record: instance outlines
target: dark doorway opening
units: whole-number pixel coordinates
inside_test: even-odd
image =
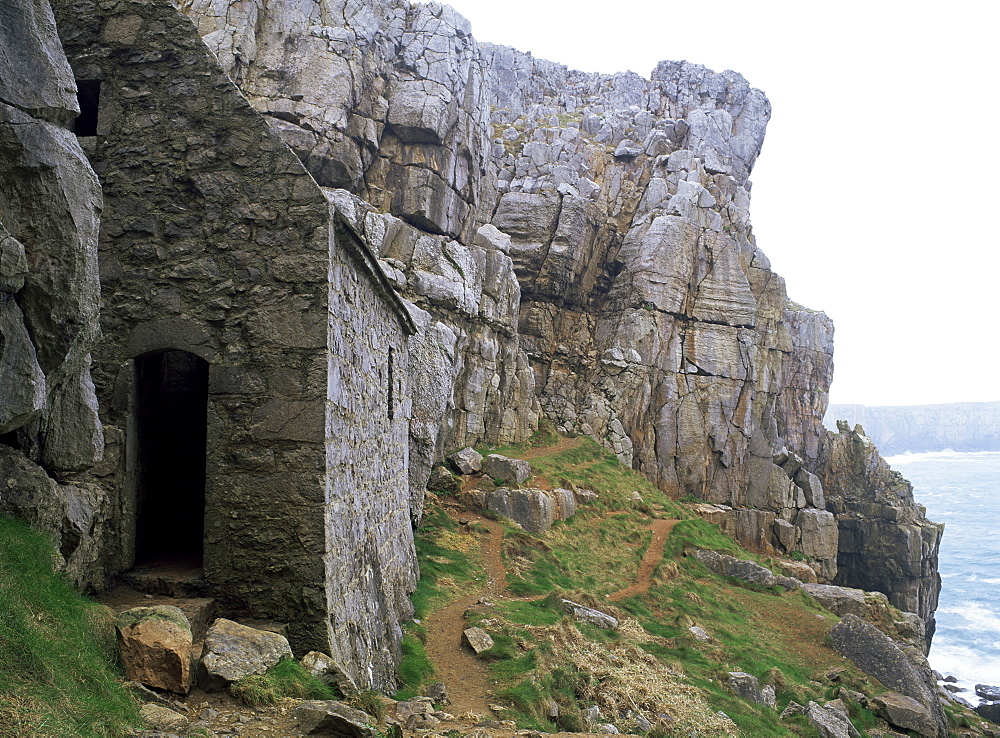
[[[97,136],[97,129],[101,82],[97,80],[77,80],[77,93],[80,115],[74,120],[73,131],[78,137]]]
[[[200,567],[202,563],[205,501],[205,474],[207,426],[208,363],[190,352],[168,350],[138,357],[135,361],[137,389],[138,481],[137,498],[136,565],[168,562]]]

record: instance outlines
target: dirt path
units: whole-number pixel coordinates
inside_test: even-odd
[[[671,520],[655,519],[650,527],[653,533],[652,539],[641,561],[637,576],[637,581],[633,584],[608,596],[610,601],[619,601],[629,596],[648,592],[651,585],[651,576],[657,564],[662,560],[665,541],[677,520]]]
[[[583,437],[573,437],[561,436],[555,445],[539,447],[533,447],[522,453],[518,457],[525,460],[528,460],[542,456],[552,456],[568,449],[573,448],[581,443]]]
[[[502,557],[503,528],[494,521],[476,516],[475,522],[487,528],[491,534],[482,541],[483,560],[488,580],[483,589],[462,596],[457,600],[435,612],[424,621],[427,637],[424,645],[429,658],[434,665],[437,678],[445,684],[451,703],[447,710],[456,715],[471,712],[489,716],[492,690],[487,665],[461,643],[462,632],[466,627],[464,612],[483,598],[506,596],[506,571]]]

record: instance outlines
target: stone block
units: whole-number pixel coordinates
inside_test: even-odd
[[[179,608],[165,605],[133,608],[118,615],[116,626],[121,659],[126,678],[145,685],[185,695],[190,689],[192,682],[192,630],[187,618]]]
[[[528,480],[531,474],[530,463],[523,460],[510,458],[497,454],[491,454],[482,459],[482,470],[485,476],[503,483],[523,484]]]

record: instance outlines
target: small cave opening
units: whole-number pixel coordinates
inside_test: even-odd
[[[203,559],[207,426],[208,362],[187,351],[167,350],[141,356],[135,359],[136,377],[136,410],[138,453],[136,548],[136,564],[182,563],[192,567],[201,567]]]
[[[100,98],[101,80],[77,80],[77,95],[80,113],[73,123],[73,131],[77,137],[97,136],[98,114]]]

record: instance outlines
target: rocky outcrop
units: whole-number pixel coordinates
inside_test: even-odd
[[[692,495],[733,509],[730,523],[744,543],[768,551],[806,553],[830,579],[837,567],[830,555],[832,521],[791,475],[781,484],[773,457],[787,447],[807,461],[816,458],[830,377],[832,326],[825,316],[788,302],[783,285],[756,244],[749,221],[749,174],[762,142],[770,108],[765,96],[732,71],[719,74],[689,63],[662,62],[647,80],[634,74],[588,75],[504,47],[476,43],[467,22],[447,6],[384,0],[361,9],[343,1],[294,9],[266,0],[222,8],[205,0],[181,2],[219,61],[322,185],[349,190],[336,200],[396,275],[404,295],[419,306],[411,432],[411,484],[420,491],[434,462],[449,450],[480,441],[525,437],[541,409],[557,426],[594,436],[669,492]],[[793,538],[774,534],[779,519],[797,530]]]
[[[867,435],[886,456],[908,452],[924,452],[950,449],[956,451],[1000,451],[1000,402],[958,403],[910,406],[831,405],[827,411],[825,421],[832,430],[838,420],[843,420],[852,426],[859,424],[864,426]]]
[[[0,60],[0,394],[0,435],[10,433],[12,441],[53,474],[62,476],[94,466],[104,453],[103,433],[90,374],[92,349],[99,336],[99,284],[97,266],[98,220],[102,204],[99,183],[70,127],[79,110],[74,77],[61,46],[48,0],[34,0],[5,6],[0,13],[0,45],[5,51]]]
[[[938,552],[944,525],[927,521],[925,508],[914,501],[912,486],[882,459],[874,445],[859,426],[852,430],[840,421],[838,435],[830,434],[825,445],[822,478],[828,506],[837,516],[839,527],[837,584],[886,594],[893,605],[901,610],[918,614],[926,623],[928,644],[934,633],[934,616],[941,584],[937,569]]]
[[[932,736],[945,736],[949,735],[948,722],[937,696],[934,675],[922,654],[911,647],[901,649],[894,641],[873,625],[852,614],[847,614],[829,633],[835,650],[855,663],[858,668],[887,687],[918,703],[930,720],[918,729],[921,735]]]

